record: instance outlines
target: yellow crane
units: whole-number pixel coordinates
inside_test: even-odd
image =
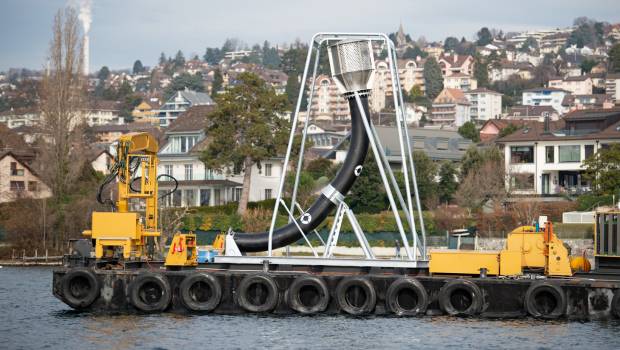
[[[116,250],[121,249],[123,260],[148,260],[147,243],[148,238],[161,237],[158,228],[158,182],[157,169],[158,161],[158,144],[156,139],[148,133],[130,133],[120,137],[116,146],[116,155],[110,169],[110,173],[101,186],[97,196],[99,201],[103,203],[101,196],[105,185],[117,180],[118,199],[114,204],[116,211],[110,212],[92,212],[92,228],[82,233],[94,240],[95,254],[96,259],[113,257]],[[174,236],[165,265],[178,266],[195,265],[196,255],[195,235],[178,233]],[[144,215],[137,211],[129,211],[132,205],[140,206],[142,202],[144,206]]]

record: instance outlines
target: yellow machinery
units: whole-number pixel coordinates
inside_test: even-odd
[[[197,264],[196,235],[191,233],[185,234],[178,233],[173,237],[165,262],[165,266],[196,266]]]
[[[522,226],[512,231],[507,238],[505,248],[500,251],[464,251],[454,250],[434,251],[430,252],[430,272],[437,274],[450,274],[473,275],[480,274],[482,269],[486,269],[487,275],[511,276],[523,274],[523,269],[533,269],[542,268],[547,276],[571,276],[572,272],[570,264],[570,259],[568,251],[561,240],[554,234],[552,222],[547,222],[543,231],[537,232],[534,226]]]
[[[95,257],[99,259],[113,257],[116,250],[121,249],[123,260],[148,260],[147,247],[147,239],[161,236],[157,227],[158,221],[158,195],[157,170],[158,160],[157,156],[158,146],[157,140],[147,133],[130,133],[120,137],[116,146],[117,154],[110,169],[110,173],[100,188],[97,198],[102,204],[101,193],[105,185],[117,179],[118,199],[114,204],[116,212],[93,212],[92,217],[92,229],[82,233],[95,241]],[[184,257],[196,260],[195,235],[177,233],[172,241],[177,243],[176,247],[184,245]],[[129,211],[132,201],[143,201],[145,208],[143,217],[140,213]],[[176,266],[185,266],[191,263],[185,261],[181,262],[180,255],[175,252],[175,257],[170,263]]]

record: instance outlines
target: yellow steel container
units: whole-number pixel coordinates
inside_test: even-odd
[[[440,274],[461,274],[472,275],[479,274],[481,268],[487,268],[487,275],[498,275],[500,271],[499,251],[478,251],[440,250],[431,252],[430,257],[429,269],[431,273]]]

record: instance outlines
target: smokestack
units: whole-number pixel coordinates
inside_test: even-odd
[[[89,73],[89,59],[90,61],[89,35],[90,27],[92,22],[91,7],[91,0],[79,0],[79,11],[78,18],[82,24],[84,38],[83,39],[83,48],[82,52],[83,56],[83,73],[86,77]]]

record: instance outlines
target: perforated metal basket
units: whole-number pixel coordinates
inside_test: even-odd
[[[374,61],[371,43],[369,40],[346,40],[330,45],[328,52],[332,75],[340,89],[345,93],[356,91],[366,90],[370,88],[370,83],[372,75],[374,71]]]

